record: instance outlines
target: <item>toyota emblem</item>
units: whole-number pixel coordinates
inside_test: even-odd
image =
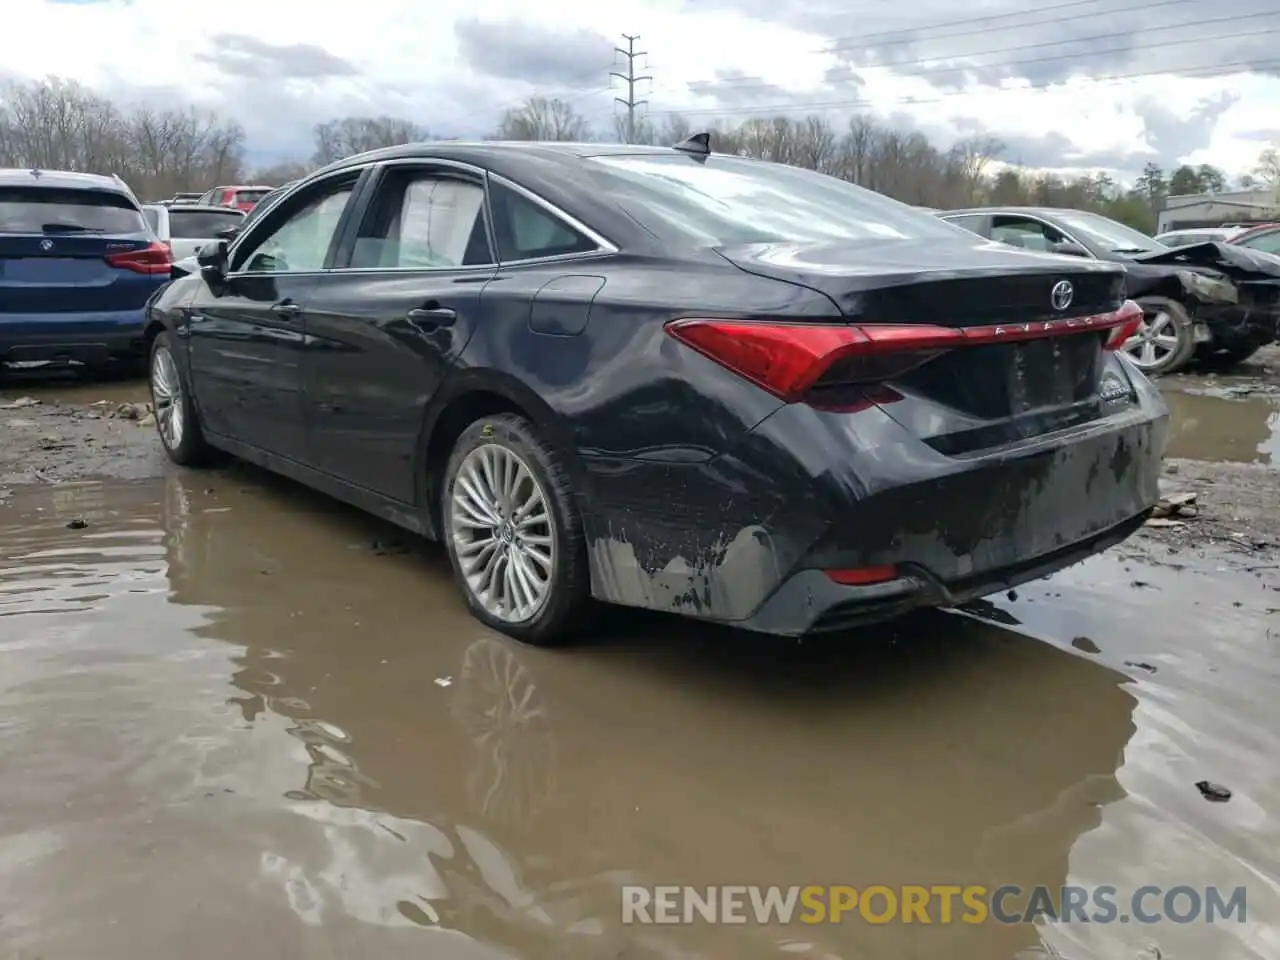
[[[1073,286],[1070,282],[1063,280],[1055,284],[1051,292],[1051,304],[1054,309],[1058,311],[1063,311],[1070,307],[1074,296],[1074,291]]]
[[[47,252],[52,250],[54,246],[53,241],[49,239],[44,239],[40,242],[40,246],[43,251]]]

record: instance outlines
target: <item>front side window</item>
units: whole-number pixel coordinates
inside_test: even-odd
[[[387,172],[369,214],[362,225],[352,253],[351,267],[367,269],[443,269],[490,264],[492,259],[484,214],[484,191],[480,184],[431,171],[394,169]]]
[[[251,250],[237,251],[237,265],[232,268],[256,273],[311,272],[323,269],[336,229],[354,188],[354,180],[332,185],[317,194],[312,194],[290,213],[282,223]]]
[[[925,212],[837,178],[791,166],[718,155],[700,158],[668,154],[597,156],[584,161],[602,188],[626,208],[630,215],[655,233],[676,231],[696,243],[712,246],[735,243],[832,241],[957,240],[954,227]]]

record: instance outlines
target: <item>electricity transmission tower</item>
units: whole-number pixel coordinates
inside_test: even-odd
[[[636,84],[642,81],[653,80],[652,76],[637,76],[635,72],[636,58],[647,55],[644,51],[636,51],[635,42],[639,39],[639,35],[627,35],[622,35],[628,44],[627,50],[615,46],[616,52],[626,58],[626,73],[611,71],[610,76],[622,80],[627,86],[627,97],[615,97],[616,101],[627,107],[627,142],[632,143],[635,139],[635,107],[646,104],[648,100],[637,100],[635,94]]]

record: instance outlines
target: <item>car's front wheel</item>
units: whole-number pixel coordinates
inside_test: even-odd
[[[149,374],[153,411],[159,436],[166,452],[172,461],[185,466],[197,466],[207,461],[211,451],[203,436],[197,415],[191,390],[175,356],[169,332],[162,332],[155,337],[150,349]]]
[[[561,455],[542,439],[528,419],[512,414],[500,414],[475,420],[458,438],[446,467],[441,492],[442,535],[456,579],[473,614],[486,625],[521,641],[536,645],[554,645],[570,640],[591,606],[589,575],[582,524],[574,502],[571,478]]]
[[[1194,323],[1189,314],[1181,303],[1168,298],[1151,296],[1138,300],[1143,312],[1142,324],[1135,333],[1120,349],[1149,377],[1174,373],[1182,369],[1190,362],[1196,350]]]

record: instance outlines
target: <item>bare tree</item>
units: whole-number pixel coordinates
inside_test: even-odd
[[[1253,173],[1256,178],[1264,187],[1280,192],[1280,150],[1273,146],[1261,151]]]
[[[147,197],[169,196],[174,191],[223,182],[235,182],[243,172],[244,133],[238,124],[197,109],[165,110],[144,107],[128,112],[74,81],[51,77],[40,81],[11,83],[0,89],[0,166],[76,170],[121,176],[138,193]]]
[[[590,131],[585,119],[576,113],[570,104],[559,99],[536,96],[526,101],[523,105],[507,110],[501,119],[495,137],[500,140],[577,142],[590,139]]]
[[[315,148],[311,161],[318,167],[349,156],[384,147],[430,140],[431,136],[426,129],[409,120],[387,116],[348,116],[317,124],[314,129]]]
[[[997,138],[989,136],[975,136],[960,141],[952,147],[952,160],[957,167],[966,192],[964,203],[969,204],[976,203],[981,194],[988,169],[992,161],[999,158],[1005,149],[1005,144]]]
[[[269,166],[254,169],[248,178],[256,183],[267,185],[279,185],[300,179],[308,174],[314,169],[311,165],[297,162],[285,162]]]

